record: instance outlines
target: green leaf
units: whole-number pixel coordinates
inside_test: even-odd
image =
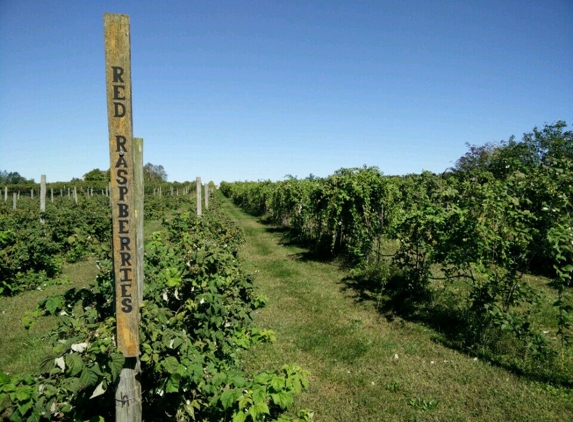
[[[172,356],[168,356],[162,363],[162,364],[164,368],[169,374],[173,374],[176,373],[179,365],[178,359]]]
[[[271,394],[271,397],[274,403],[275,404],[279,406],[283,409],[285,409],[289,407],[293,402],[293,398],[292,394],[285,391],[279,391],[281,392],[275,394]]]
[[[258,403],[253,406],[256,410],[258,414],[270,414],[270,412],[267,404],[263,400],[263,402]]]
[[[96,384],[98,380],[98,377],[96,373],[90,369],[84,367],[79,377],[82,389]]]
[[[45,304],[44,305],[45,309],[52,315],[56,313],[57,310],[62,308],[64,301],[63,297],[58,295],[59,296],[49,296],[46,300]]]
[[[115,381],[121,372],[123,368],[125,362],[125,358],[123,354],[115,353],[110,355],[111,359],[109,364],[112,374],[112,381]]]
[[[169,378],[166,385],[166,390],[165,388],[166,393],[175,393],[179,392],[180,375],[178,374],[174,374],[169,377]]]
[[[32,388],[29,386],[21,386],[23,387],[19,387],[16,391],[15,397],[20,401],[24,401],[30,399],[32,395]]]
[[[245,422],[247,418],[247,414],[242,411],[237,412],[239,413],[234,413],[233,416],[233,421],[231,422]]]
[[[81,372],[84,366],[84,363],[80,355],[75,353],[72,353],[65,356],[66,367],[67,366],[68,367],[68,371],[71,376],[75,376]]]
[[[221,394],[220,399],[222,405],[225,410],[233,406],[233,404],[236,400],[237,396],[236,398],[235,391],[233,390],[226,390]]]
[[[253,390],[252,399],[253,397],[253,402],[256,404],[263,402],[265,402],[267,395],[267,393],[266,388],[258,388]]]
[[[32,401],[28,401],[22,404],[18,403],[18,410],[23,417],[33,405]]]
[[[62,384],[63,384],[64,388],[72,392],[72,393],[76,393],[79,392],[81,386],[80,383],[79,378],[74,377],[70,377],[65,379]]]
[[[34,409],[31,415],[28,417],[26,422],[39,422],[40,420],[40,410],[38,409]]]
[[[271,380],[270,384],[272,388],[276,391],[280,391],[284,389],[285,387],[285,378],[278,376],[274,376]]]

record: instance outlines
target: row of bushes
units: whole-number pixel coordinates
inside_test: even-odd
[[[448,303],[441,305],[445,324],[452,323],[455,315],[463,332],[456,335],[464,347],[485,350],[484,339],[500,339],[508,336],[515,340],[507,354],[509,360],[517,359],[540,368],[539,361],[549,362],[558,355],[568,362],[566,377],[571,378],[571,344],[573,340],[573,302],[570,294],[573,283],[573,135],[562,121],[525,135],[522,140],[471,148],[452,170],[439,175],[428,172],[416,175],[386,177],[375,167],[342,169],[327,178],[297,180],[221,183],[221,190],[237,204],[254,215],[264,215],[274,223],[288,227],[290,237],[305,243],[317,252],[335,255],[341,254],[353,263],[363,283],[375,283],[379,294],[387,295],[390,303],[413,306],[419,315],[432,300],[437,284],[455,287]],[[543,274],[551,280],[546,287],[525,282],[525,273]],[[539,318],[541,297],[549,307],[543,318]],[[427,321],[438,318],[430,312]],[[441,325],[440,330],[452,328]]]
[[[273,332],[252,327],[252,311],[264,305],[266,299],[256,293],[248,275],[244,273],[237,257],[237,250],[244,238],[241,231],[211,206],[209,212],[198,218],[193,208],[164,221],[164,230],[154,233],[145,250],[145,273],[144,300],[141,307],[140,350],[143,413],[148,420],[244,421],[248,420],[307,421],[312,417],[308,411],[301,411],[297,417],[289,418],[280,415],[293,401],[294,395],[308,386],[307,373],[289,364],[277,371],[249,374],[242,372],[239,361],[240,353],[255,344],[273,339]],[[115,347],[114,288],[110,256],[99,260],[100,272],[94,284],[88,289],[72,289],[61,295],[51,296],[42,301],[31,322],[42,315],[60,315],[59,323],[49,336],[58,353],[44,362],[38,375],[0,376],[0,416],[12,420],[113,420],[115,405],[113,387],[125,360]]]

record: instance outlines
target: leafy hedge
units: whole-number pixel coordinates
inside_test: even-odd
[[[36,287],[41,283],[50,282],[61,270],[62,261],[76,262],[88,254],[96,252],[101,244],[111,240],[111,215],[108,198],[99,196],[84,198],[76,205],[70,198],[59,198],[53,203],[49,202],[46,207],[46,212],[41,216],[38,201],[23,197],[19,202],[18,207],[15,211],[5,203],[0,203],[0,295],[11,295]],[[45,221],[42,225],[41,218]]]

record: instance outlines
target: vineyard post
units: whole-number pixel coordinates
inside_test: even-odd
[[[35,198],[34,197],[34,190],[32,187],[31,192],[31,199]]]
[[[116,304],[117,346],[125,357],[125,363],[117,382],[115,396],[116,421],[125,422],[140,422],[142,417],[141,400],[141,386],[136,376],[139,371],[139,310],[138,263],[135,213],[136,215],[134,176],[134,147],[133,143],[130,33],[129,16],[118,14],[104,14],[106,81],[111,177],[111,194],[112,210],[114,272]]]
[[[46,205],[46,175],[41,175],[40,197],[40,220],[43,225],[44,223],[44,216]]]
[[[71,196],[70,189],[68,186],[67,190],[68,194],[68,198],[72,197]]]
[[[54,191],[52,186],[51,188],[51,203],[55,202],[54,201]]]
[[[73,197],[74,197],[74,201],[77,206],[78,203],[77,190],[76,186],[74,186]]]
[[[8,193],[8,189],[6,185],[4,188],[4,202],[7,202]]]
[[[17,196],[16,192],[13,192],[13,210],[16,210],[17,208]]]
[[[197,177],[196,180],[196,188],[197,208],[197,216],[199,217],[202,215],[202,211],[201,206],[202,206],[201,197],[202,183],[201,185],[201,177]]]
[[[204,188],[204,192],[205,200],[204,198],[205,204],[205,209],[208,210],[209,202],[209,188],[208,183],[205,183]]]

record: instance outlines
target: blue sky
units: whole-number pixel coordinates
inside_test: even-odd
[[[467,151],[465,143],[476,144],[504,140],[558,120],[573,124],[573,1],[538,1],[238,1],[47,1],[0,0],[0,170],[16,171],[37,181],[45,173],[49,181],[65,181],[96,168],[109,168],[103,32],[103,12],[129,14],[131,34],[134,136],[144,138],[144,161],[163,165],[171,181],[202,180],[281,180],[286,174],[327,176],[342,167],[377,166],[386,174],[420,173],[423,169],[441,173]]]

